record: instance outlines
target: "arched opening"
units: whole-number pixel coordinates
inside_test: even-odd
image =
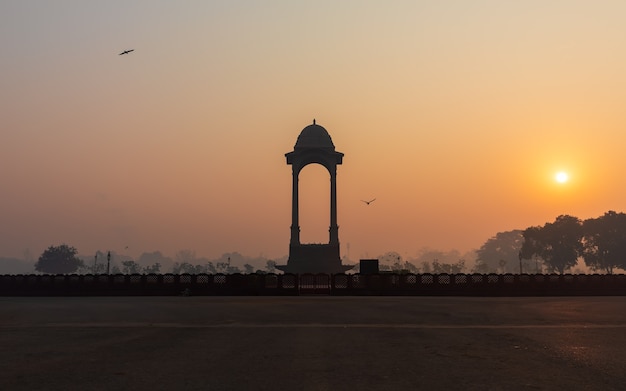
[[[327,169],[323,166],[319,164],[309,164],[302,169],[299,175],[299,214],[300,236],[301,243],[329,243],[330,209],[330,175]]]

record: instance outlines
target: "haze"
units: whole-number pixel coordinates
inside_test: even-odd
[[[292,150],[299,132],[314,120],[329,131],[337,150],[346,154],[338,171],[338,220],[342,253],[354,261],[392,251],[411,256],[424,247],[465,251],[477,248],[498,232],[543,224],[564,213],[584,219],[626,209],[625,164],[626,38],[625,1],[322,1],[308,2],[276,1],[6,1],[0,2],[0,109],[2,122],[0,144],[0,256],[21,257],[27,252],[37,257],[46,247],[66,242],[86,254],[110,250],[135,256],[155,249],[171,255],[180,249],[193,249],[200,256],[215,257],[230,251],[276,258],[288,254],[292,171],[283,154]],[[321,166],[307,166],[301,176],[301,226],[303,242],[328,242],[328,175]],[[555,173],[563,171],[570,177],[566,183],[555,182]],[[360,201],[376,198],[369,206]]]

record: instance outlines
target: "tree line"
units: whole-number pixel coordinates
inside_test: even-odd
[[[448,252],[425,250],[417,259],[405,260],[395,251],[388,252],[378,257],[382,271],[417,273],[554,273],[563,274],[578,266],[581,259],[591,271],[613,274],[616,269],[626,270],[626,214],[610,211],[599,217],[582,220],[574,216],[562,215],[542,226],[533,226],[525,229],[500,232],[485,242],[476,252],[476,261],[472,268],[466,264],[468,253],[463,256],[455,250]],[[142,254],[138,262],[129,258],[121,259],[107,271],[108,263],[101,261],[107,256],[101,252],[96,253],[92,264],[77,256],[77,249],[65,244],[58,246],[50,246],[39,258],[35,266],[36,271],[46,273],[102,273],[106,272],[127,274],[138,273],[161,273],[165,263],[174,274],[187,273],[193,274],[204,273],[274,273],[277,261],[265,260],[265,268],[255,270],[250,260],[237,253],[227,253],[217,260],[210,261],[204,258],[197,258],[192,250],[182,250],[177,253],[174,261],[158,252]],[[231,256],[239,263],[244,263],[243,269],[231,263]],[[357,264],[353,271],[358,272]]]
[[[196,258],[195,252],[188,250],[182,250],[176,253],[174,259],[165,256],[160,252],[142,253],[137,262],[128,256],[120,255],[110,252],[97,251],[92,259],[78,256],[78,250],[74,247],[64,244],[56,246],[50,246],[45,250],[34,265],[35,271],[50,274],[61,274],[82,273],[101,274],[105,273],[116,274],[142,274],[170,272],[176,274],[188,273],[193,274],[207,273],[211,274],[260,273],[272,273],[276,271],[276,261],[264,259],[264,269],[255,269],[250,262],[259,263],[257,259],[247,258],[236,252],[223,254],[221,258],[211,261],[206,258]],[[234,265],[232,261],[243,263],[243,268]]]
[[[564,274],[581,265],[580,261],[593,272],[612,274],[618,269],[626,270],[626,214],[609,211],[601,216],[584,220],[568,215],[560,215],[553,221],[540,226],[533,226],[525,229],[499,233],[484,244],[477,252],[477,263],[475,268],[477,272],[550,273]]]
[[[397,252],[389,252],[380,257],[381,269],[398,272],[421,273],[552,273],[563,274],[567,272],[581,273],[581,262],[593,272],[613,274],[616,269],[626,270],[626,214],[609,211],[600,217],[584,220],[568,215],[558,216],[554,222],[549,222],[543,225],[497,233],[494,237],[488,239],[476,252],[475,264],[469,268],[467,264],[467,255],[463,257],[456,253],[456,261],[449,257],[445,262],[440,261],[443,253],[422,254],[418,259],[404,261]]]
[[[520,251],[520,259],[531,259],[535,257],[542,259],[549,272],[563,274],[577,264],[579,257],[583,259],[585,264],[592,270],[609,274],[613,274],[616,269],[626,269],[626,214],[609,211],[602,216],[588,219],[583,221],[575,217],[567,215],[561,215],[553,222],[540,226],[527,228],[523,233],[524,241]]]

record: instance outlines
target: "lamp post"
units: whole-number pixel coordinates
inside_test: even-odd
[[[107,274],[109,274],[110,269],[110,265],[111,253],[112,252],[108,251],[107,256]]]

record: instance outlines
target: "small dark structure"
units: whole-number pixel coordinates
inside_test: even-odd
[[[362,274],[379,274],[379,260],[377,259],[362,259],[360,260],[359,269],[359,273]]]
[[[337,172],[336,167],[341,164],[344,154],[336,151],[331,138],[325,128],[316,124],[314,119],[313,124],[304,128],[299,135],[293,151],[285,154],[288,165],[292,165],[293,184],[292,189],[292,214],[291,235],[287,265],[278,265],[277,268],[287,273],[325,273],[330,274],[343,273],[353,266],[341,265],[340,248],[338,233],[337,216],[336,176]],[[300,239],[299,212],[299,199],[298,184],[300,171],[306,166],[315,163],[321,165],[327,169],[330,175],[330,215],[329,242],[325,244],[301,244]]]

